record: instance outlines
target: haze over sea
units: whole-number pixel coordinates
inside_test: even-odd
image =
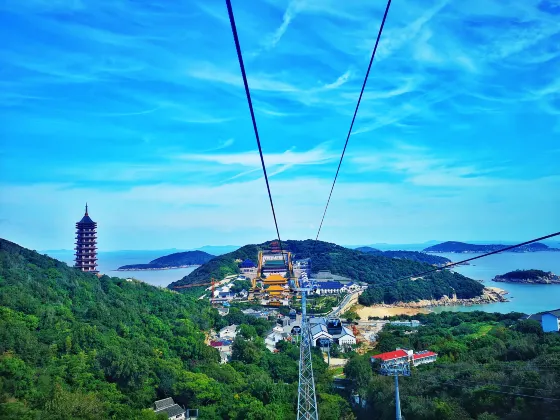
[[[532,253],[505,253],[492,255],[478,260],[472,261],[471,265],[457,266],[455,270],[461,274],[476,280],[483,280],[486,286],[497,287],[508,291],[509,302],[480,305],[439,307],[433,309],[434,312],[450,311],[471,311],[480,310],[488,312],[495,312],[506,313],[514,311],[530,314],[538,312],[560,308],[560,285],[516,284],[490,281],[497,275],[518,269],[539,269],[545,271],[551,271],[556,274],[560,274],[560,252],[536,252]],[[455,262],[476,256],[477,254],[438,253],[433,255],[439,255],[450,259]]]

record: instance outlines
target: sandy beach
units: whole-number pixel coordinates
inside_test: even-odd
[[[419,313],[429,313],[429,310],[422,308],[398,307],[390,306],[392,307],[384,306],[374,306],[366,307],[359,304],[356,308],[356,312],[362,320],[367,320],[369,316],[376,317],[380,317],[402,315],[415,315]]]

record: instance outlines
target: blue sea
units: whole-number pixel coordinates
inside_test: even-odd
[[[510,253],[496,254],[473,261],[469,265],[456,267],[455,271],[468,277],[478,280],[482,280],[486,286],[501,288],[509,292],[507,296],[510,301],[506,302],[481,305],[438,307],[433,309],[434,312],[451,311],[479,311],[507,313],[513,311],[531,314],[538,312],[560,308],[560,285],[540,285],[504,283],[490,281],[497,275],[518,269],[539,269],[545,271],[551,271],[556,274],[560,274],[560,252],[536,252],[534,253]],[[455,262],[475,256],[476,254],[437,253],[436,255],[444,256]]]
[[[113,277],[128,278],[134,278],[145,282],[155,286],[164,287],[173,282],[180,279],[193,271],[197,267],[163,270],[137,271],[115,271],[119,266],[134,264],[147,263],[154,259],[172,253],[168,250],[160,251],[127,251],[99,252],[98,257],[98,270],[102,273]],[[62,250],[64,251],[45,251],[46,254],[61,261],[66,262],[69,266],[73,265],[73,260],[74,256],[72,251]]]
[[[456,271],[468,277],[478,280],[482,280],[486,286],[494,286],[508,291],[510,302],[468,306],[451,306],[434,308],[433,312],[452,311],[472,311],[477,310],[506,313],[516,311],[530,314],[542,311],[560,308],[560,285],[529,285],[491,282],[493,276],[517,269],[539,269],[560,274],[560,252],[537,252],[535,253],[509,253],[497,254],[474,261],[469,265],[456,267]],[[156,286],[165,287],[172,282],[178,280],[193,271],[196,267],[180,269],[149,271],[113,271],[118,267],[129,264],[146,263],[154,259],[170,253],[169,251],[116,251],[112,252],[99,252],[99,271],[110,276],[125,278],[135,278]],[[48,255],[72,265],[73,255],[72,251],[47,251]],[[475,256],[477,254],[437,254],[448,258],[453,261],[457,261]]]

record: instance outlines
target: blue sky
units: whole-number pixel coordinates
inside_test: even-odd
[[[7,0],[0,3],[0,36],[6,41],[0,53],[0,236],[36,249],[73,248],[73,227],[88,200],[92,218],[99,223],[99,245],[104,250],[127,249],[189,248],[209,244],[242,244],[272,239],[275,233],[224,1]],[[560,223],[560,2],[477,0],[467,2],[394,0],[322,232],[321,239],[343,244],[406,243],[442,240],[528,239],[558,230]],[[385,1],[290,0],[232,1],[283,239],[314,238],[331,184],[384,9]]]

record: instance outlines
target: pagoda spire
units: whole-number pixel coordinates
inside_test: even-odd
[[[85,216],[88,216],[88,205],[86,201],[85,212]]]

